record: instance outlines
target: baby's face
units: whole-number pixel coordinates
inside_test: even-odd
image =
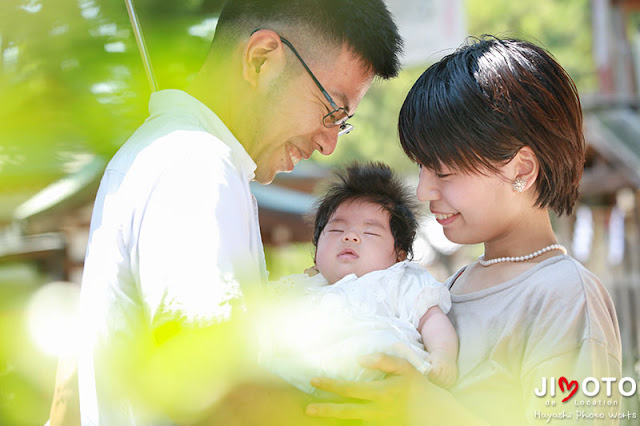
[[[354,273],[359,277],[372,271],[385,269],[398,262],[399,258],[396,252],[394,238],[391,232],[389,221],[389,213],[380,206],[366,201],[355,200],[345,202],[338,207],[319,236],[316,253],[316,264],[320,273],[332,284],[349,274]]]

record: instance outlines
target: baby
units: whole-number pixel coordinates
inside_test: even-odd
[[[355,164],[346,168],[319,201],[315,219],[313,242],[316,248],[314,274],[291,275],[269,285],[271,297],[283,304],[276,309],[263,334],[262,359],[272,371],[303,391],[314,392],[309,380],[319,376],[348,380],[375,380],[384,377],[380,371],[368,370],[358,365],[358,357],[377,352],[403,357],[440,387],[449,387],[454,384],[457,374],[456,363],[458,344],[455,331],[445,314],[451,307],[449,292],[425,270],[409,261],[417,228],[417,201],[386,165],[379,163],[364,165]]]

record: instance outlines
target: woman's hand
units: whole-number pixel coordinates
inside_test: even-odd
[[[406,360],[385,354],[375,354],[359,358],[363,367],[380,370],[388,374],[384,380],[365,382],[353,382],[323,378],[314,378],[311,383],[314,387],[351,399],[351,401],[342,403],[314,403],[307,405],[306,412],[309,416],[368,420],[380,424],[401,425],[409,426],[431,424],[437,425],[446,424],[486,425],[471,414],[447,391],[431,383],[428,378],[421,374]]]
[[[455,383],[457,378],[457,367],[455,359],[440,352],[432,352],[427,358],[432,367],[428,376],[431,382],[443,388],[448,389],[452,387]]]
[[[350,402],[340,403],[314,403],[307,406],[306,413],[311,416],[322,417],[333,417],[343,419],[356,419],[371,420],[398,425],[423,424],[424,418],[417,412],[422,411],[423,407],[429,406],[424,415],[433,408],[427,402],[436,387],[430,383],[426,377],[418,372],[409,362],[404,359],[384,354],[375,354],[366,356],[360,358],[360,362],[365,368],[378,369],[388,374],[386,378],[382,380],[369,382],[353,382],[323,378],[314,378],[311,383],[313,387],[355,400]],[[418,423],[414,419],[423,421]]]

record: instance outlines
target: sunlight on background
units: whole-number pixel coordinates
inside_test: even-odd
[[[31,337],[38,348],[48,355],[57,356],[67,356],[75,354],[77,349],[78,317],[79,288],[75,284],[64,282],[53,282],[38,289],[33,295],[27,305],[26,311],[28,327]]]

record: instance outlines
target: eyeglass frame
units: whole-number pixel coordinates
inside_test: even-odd
[[[338,136],[349,134],[354,129],[353,125],[346,121],[350,119],[356,114],[349,114],[346,108],[338,106],[330,95],[321,84],[297,51],[291,43],[285,38],[279,35],[278,35],[283,44],[289,47],[307,72],[330,105],[334,109],[323,117],[323,125],[328,128],[339,126]],[[327,118],[339,111],[344,111],[346,118],[341,122],[327,120]],[[257,29],[252,32],[252,34],[259,30],[261,29]]]

